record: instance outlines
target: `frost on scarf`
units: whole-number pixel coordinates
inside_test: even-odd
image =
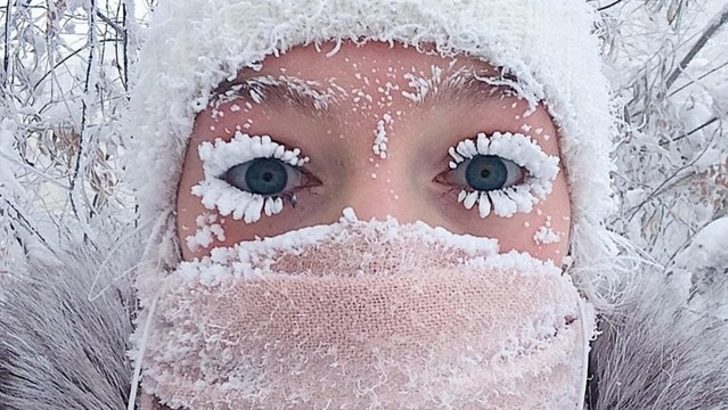
[[[593,315],[584,306],[569,277],[555,266],[515,252],[500,254],[495,240],[456,235],[421,224],[401,225],[394,220],[361,222],[349,210],[337,224],[311,227],[273,237],[212,250],[211,256],[182,264],[165,279],[144,348],[143,390],[170,407],[196,410],[217,408],[224,403],[233,408],[294,408],[320,406],[363,408],[466,408],[485,404],[505,408],[529,408],[545,402],[556,408],[578,408],[586,380],[586,351],[593,329]],[[138,330],[136,341],[144,336]]]

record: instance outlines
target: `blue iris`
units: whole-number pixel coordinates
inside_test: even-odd
[[[482,191],[486,191],[497,190],[503,188],[508,178],[508,169],[506,164],[503,159],[498,156],[490,155],[477,155],[471,159],[466,169],[466,181],[473,190]]]
[[[224,178],[230,184],[238,188],[251,193],[267,196],[280,194],[286,187],[288,183],[288,173],[284,165],[280,160],[272,158],[259,158],[234,166],[227,171]]]

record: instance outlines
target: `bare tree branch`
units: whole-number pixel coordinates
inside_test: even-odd
[[[712,19],[703,33],[693,46],[685,57],[681,61],[677,68],[670,74],[665,83],[665,90],[669,90],[673,83],[675,82],[697,54],[728,20],[728,5],[727,3],[714,19]]]
[[[623,0],[615,0],[615,1],[605,6],[601,7],[600,6],[597,10],[601,12],[613,7],[621,3],[622,3]]]
[[[129,86],[128,70],[128,49],[129,45],[128,38],[128,34],[129,18],[127,8],[126,0],[124,2],[122,5],[122,14],[124,31],[123,44],[123,70],[124,74],[122,78],[124,89],[128,97]]]
[[[78,209],[74,199],[75,191],[80,170],[80,166],[84,155],[85,136],[88,106],[87,98],[90,86],[91,73],[94,63],[94,54],[96,50],[96,45],[97,41],[96,36],[95,18],[96,14],[96,0],[90,0],[89,25],[88,45],[89,49],[89,56],[86,68],[86,72],[82,102],[81,122],[79,132],[78,150],[76,155],[74,168],[70,183],[69,192],[69,199],[74,215],[79,218]]]
[[[117,35],[123,40],[126,35],[126,31],[124,27],[121,26],[117,23],[105,15],[99,10],[97,9],[96,14],[102,21],[108,25],[113,28]]]
[[[23,214],[17,206],[6,198],[0,193],[0,197],[6,204],[16,215],[16,219],[30,234],[34,236],[43,244],[45,248],[53,254],[56,255],[56,253],[38,229],[33,226],[30,222]]]
[[[4,44],[5,42],[3,61],[3,76],[2,80],[3,84],[3,87],[6,86],[9,78],[9,65],[10,35],[10,17],[12,13],[11,4],[8,0],[7,8],[5,16],[5,33]]]
[[[669,98],[670,97],[685,89],[691,85],[695,84],[696,82],[705,78],[716,72],[717,72],[724,68],[728,66],[728,61],[724,62],[724,63],[720,64],[707,72],[699,76],[698,78],[687,83],[678,88],[669,94]]]

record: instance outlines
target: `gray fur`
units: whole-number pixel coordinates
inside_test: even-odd
[[[135,302],[128,277],[120,281],[92,303],[88,298],[93,283],[103,259],[100,254],[86,251],[90,246],[78,246],[75,253],[66,253],[54,262],[30,261],[25,272],[16,272],[12,279],[2,281],[3,294],[0,298],[0,410],[120,410],[126,408],[126,400],[129,390],[131,367],[126,355]],[[129,268],[129,258],[111,258],[108,268],[100,272],[102,285],[96,287],[96,292],[115,275]]]
[[[686,303],[677,302],[674,294],[658,271],[652,276],[645,273],[631,292],[625,296],[620,311],[603,318],[600,328],[603,332],[596,340],[590,357],[594,391],[590,398],[592,409],[674,409],[687,410],[728,409],[728,321],[709,312],[697,312],[687,307]],[[728,279],[724,276],[721,280],[726,283]]]
[[[90,252],[67,253],[56,263],[31,262],[21,277],[15,279],[0,302],[0,410],[125,410],[131,376],[131,363],[125,354],[132,325],[135,298],[131,290],[130,278],[123,279],[93,303],[87,300],[89,289],[103,258]],[[624,409],[728,409],[728,323],[718,318],[702,315],[680,308],[667,284],[653,275],[643,274],[640,285],[626,295],[621,310],[600,319],[602,334],[593,345],[590,389],[588,398],[589,410]],[[109,272],[116,274],[127,269],[139,260],[138,251],[131,250],[114,258],[105,276],[108,284]]]

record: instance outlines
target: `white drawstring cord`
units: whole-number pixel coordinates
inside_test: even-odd
[[[589,354],[590,350],[589,345],[591,331],[588,332],[585,321],[587,318],[586,312],[584,306],[584,302],[580,296],[577,301],[580,316],[582,340],[583,356],[581,378],[582,384],[579,393],[577,397],[576,410],[583,410],[586,393],[589,362]]]
[[[157,292],[149,308],[144,327],[141,340],[138,349],[137,354],[131,386],[127,410],[135,410],[138,386],[139,386],[141,375],[141,369],[149,332],[155,311],[158,298],[160,292]]]

